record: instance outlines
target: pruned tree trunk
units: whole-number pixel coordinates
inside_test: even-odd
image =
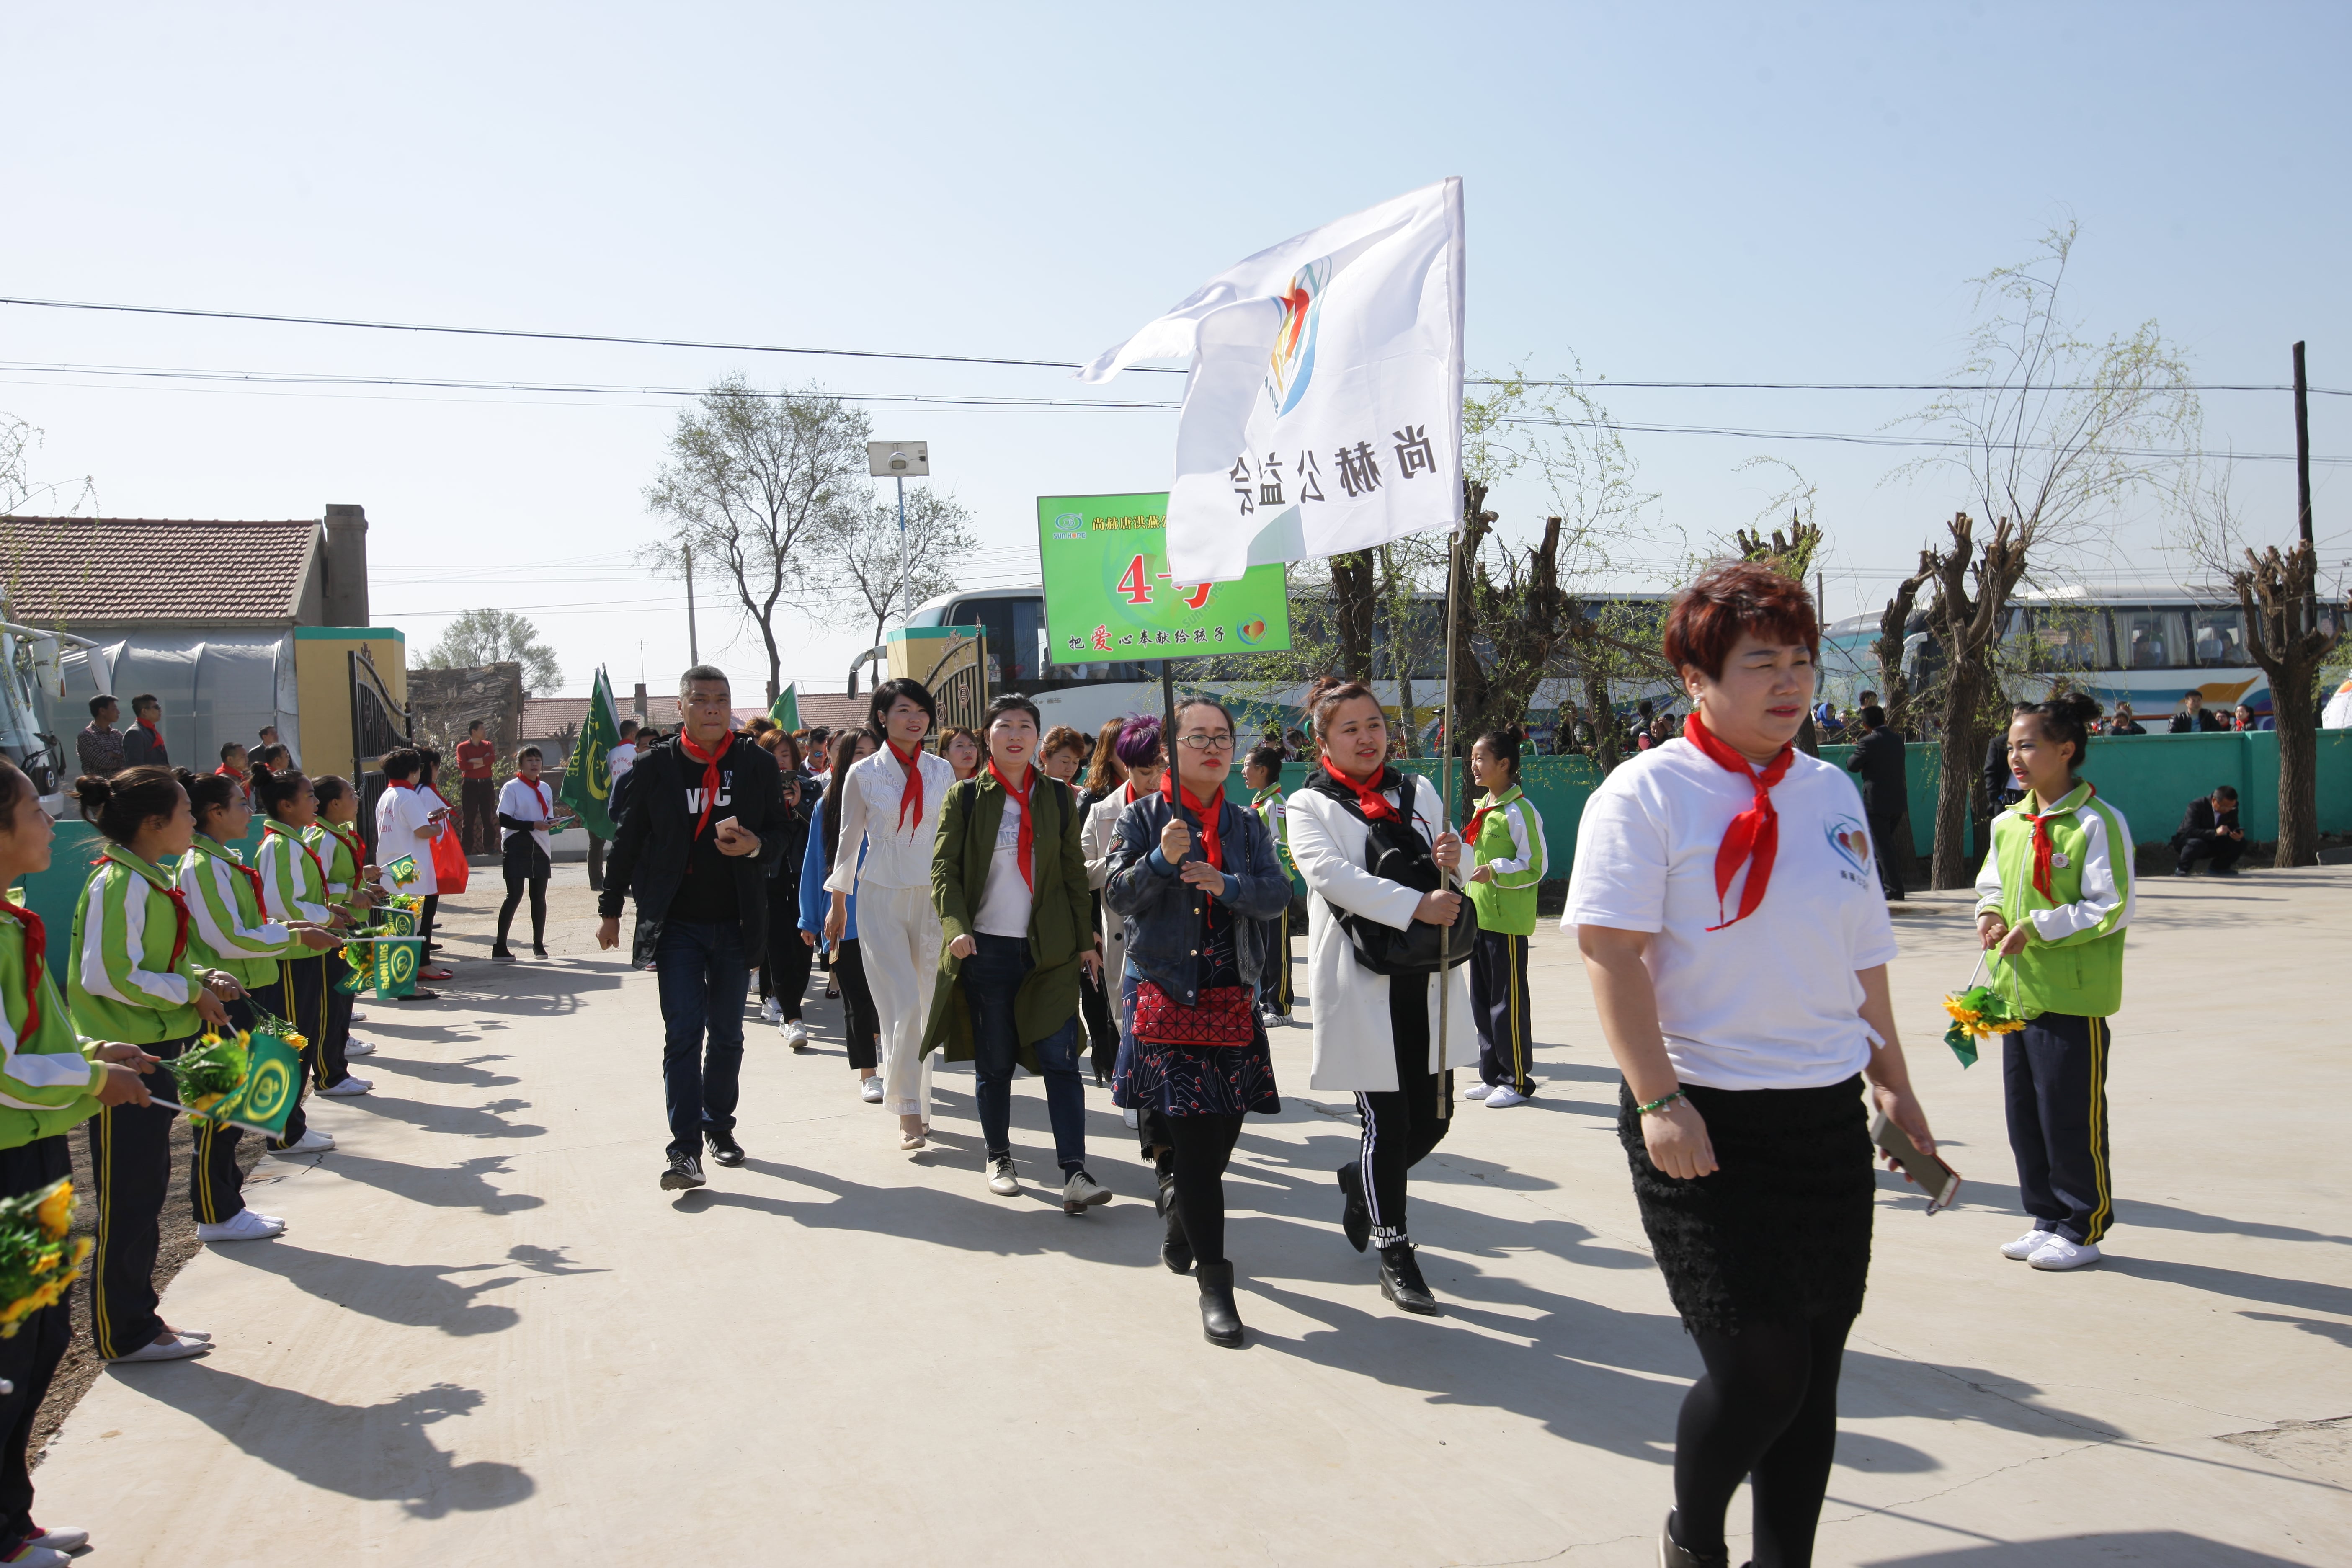
[[[1909,735],[1911,695],[1902,663],[1909,619],[1914,611],[1919,589],[1936,576],[1932,552],[1922,550],[1918,570],[1901,583],[1882,615],[1880,635],[1873,647],[1880,671],[1880,693],[1889,726],[1897,735]]]
[[[1979,758],[1990,737],[1985,701],[1992,688],[1991,653],[2009,598],[2026,566],[2026,551],[2006,518],[1999,521],[1992,539],[1978,546],[1969,517],[1962,511],[1949,522],[1950,545],[1927,554],[1937,589],[1929,616],[1948,658],[1940,698],[1942,758],[1933,842],[1932,886],[1939,890],[1972,885],[1975,868],[1967,850],[1966,833],[1974,803]]]
[[[1329,566],[1341,662],[1346,679],[1369,684],[1374,679],[1372,645],[1377,606],[1377,595],[1372,555],[1368,551],[1332,555]]]
[[[2316,559],[2313,544],[2302,542],[2284,552],[2274,546],[2259,554],[2246,550],[2246,566],[2231,574],[2247,625],[2249,649],[2269,679],[2279,751],[2278,833],[2273,866],[2282,868],[2312,864],[2316,860],[2316,717],[2315,700],[2318,671],[2342,636],[2348,606],[2326,605],[2334,624],[2324,628],[2316,590]]]
[[[1585,665],[1585,705],[1591,714],[1594,735],[1594,759],[1599,771],[1604,775],[1612,771],[1619,762],[1614,712],[1609,692],[1605,667],[1596,656],[1588,656]]]

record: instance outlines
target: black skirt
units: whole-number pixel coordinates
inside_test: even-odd
[[[1648,1158],[1634,1100],[1621,1083],[1619,1128],[1645,1231],[1673,1301],[1687,1330],[1732,1335],[1749,1324],[1805,1322],[1822,1317],[1853,1317],[1862,1306],[1869,1262],[1874,1194],[1873,1158],[1858,1075],[1832,1087],[1801,1089],[1725,1090],[1685,1084],[1685,1092],[1706,1123],[1719,1169],[1694,1181],[1665,1177]]]

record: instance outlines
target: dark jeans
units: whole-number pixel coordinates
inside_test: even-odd
[[[960,979],[971,1016],[975,1047],[976,1099],[986,1155],[991,1158],[1009,1154],[1011,1082],[1021,1046],[1013,1007],[1016,995],[1033,968],[1027,940],[975,933],[976,952],[961,963]],[[1066,1173],[1083,1169],[1085,1147],[1083,1085],[1077,1068],[1077,1027],[1075,1015],[1034,1047],[1045,1079],[1048,1110],[1059,1164]]]
[[[2213,871],[2220,872],[2232,868],[2244,851],[2245,840],[2238,838],[2200,835],[2184,837],[2176,842],[2178,853],[2177,871],[2182,875],[2191,874],[2195,861],[2201,858],[2209,858]]]
[[[751,980],[740,923],[662,922],[656,952],[658,992],[665,1029],[663,1069],[671,1153],[700,1153],[705,1133],[732,1133],[743,1047],[743,1010]]]
[[[497,820],[498,781],[491,779],[482,780],[461,778],[460,823],[461,843],[468,856],[496,853],[500,829]]]
[[[34,1492],[28,1471],[27,1447],[37,1414],[68,1342],[68,1308],[61,1301],[21,1320],[15,1336],[0,1341],[0,1377],[14,1386],[0,1397],[0,1552],[13,1552],[33,1529],[30,1512]],[[0,1152],[0,1196],[23,1197],[70,1173],[70,1155],[64,1137],[58,1134]]]

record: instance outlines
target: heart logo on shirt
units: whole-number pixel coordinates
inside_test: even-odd
[[[1856,870],[1866,870],[1870,863],[1871,848],[1867,832],[1862,824],[1851,818],[1843,817],[1825,824],[1824,832],[1831,843]]]

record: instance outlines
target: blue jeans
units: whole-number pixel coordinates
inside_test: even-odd
[[[975,1047],[976,1102],[986,1153],[991,1159],[1009,1153],[1011,1084],[1020,1045],[1014,1012],[1015,995],[1033,968],[1026,940],[974,932],[976,952],[961,962],[960,977],[971,1018]],[[1053,1034],[1034,1046],[1043,1074],[1058,1163],[1066,1173],[1084,1168],[1084,1090],[1078,1069],[1076,1013]]]
[[[664,922],[656,949],[659,1000],[665,1026],[664,1078],[671,1153],[700,1153],[705,1133],[732,1133],[743,1047],[743,1012],[751,977],[739,923]]]

